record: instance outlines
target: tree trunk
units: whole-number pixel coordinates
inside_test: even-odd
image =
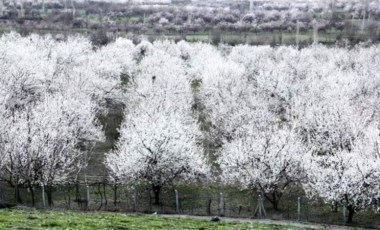
[[[115,182],[114,187],[114,206],[118,205],[117,204],[117,185]]]
[[[107,183],[103,182],[103,191],[105,203],[105,207],[107,207],[108,199],[107,201],[106,190],[106,184]]]
[[[160,196],[161,186],[159,185],[153,185],[152,187],[154,195],[154,203],[155,205],[159,205],[160,201]]]
[[[273,200],[275,201],[271,202],[273,206],[273,209],[276,211],[280,211],[278,207],[279,201],[280,200]]]
[[[71,204],[71,192],[70,185],[68,185],[68,191],[67,189],[68,195],[68,207],[70,210]]]
[[[98,193],[100,197],[100,204],[98,210],[100,210],[102,208],[103,204],[103,195],[101,189],[101,185],[99,182],[97,188],[98,186]]]
[[[336,202],[335,201],[333,205],[332,203],[331,210],[333,213],[337,213],[338,211],[338,203]]]
[[[272,204],[274,210],[276,211],[280,211],[279,207],[277,206],[279,206],[279,202],[282,195],[282,194],[277,191],[274,191],[268,194],[264,194],[265,198]]]
[[[355,213],[355,211],[353,207],[351,206],[353,205],[348,205],[350,206],[347,206],[348,215],[346,217],[346,222],[347,224],[352,223],[353,217]]]
[[[67,209],[71,208],[70,207],[70,203],[69,205],[70,199],[70,192],[69,188],[67,188],[63,186],[62,185],[62,189],[64,194],[65,204]]]
[[[20,198],[19,185],[19,178],[17,174],[16,175],[15,185],[14,189],[15,188],[14,192],[15,198],[15,202],[19,204],[22,203],[21,196]]]
[[[29,183],[29,184],[28,186],[30,191],[32,203],[33,208],[35,205],[35,197],[34,190],[33,186]]]
[[[77,201],[81,199],[79,189],[79,182],[77,182],[75,186],[75,190],[76,198]]]
[[[53,191],[51,190],[53,190],[51,185],[47,185],[47,195],[49,208],[50,207],[53,205],[52,193]]]
[[[19,188],[19,184],[17,183],[16,182],[15,189],[15,199],[16,203],[21,204],[22,202],[22,200],[20,196]]]
[[[211,205],[212,201],[211,196],[208,200],[207,207],[207,213],[210,217],[211,213]]]

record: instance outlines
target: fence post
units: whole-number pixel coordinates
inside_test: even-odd
[[[117,184],[115,180],[114,187],[114,206],[118,205],[117,204]]]
[[[89,209],[90,199],[90,193],[89,186],[90,185],[86,184],[86,199],[87,203],[86,201],[87,206],[86,204],[87,207],[85,208]]]
[[[300,221],[301,221],[301,199],[302,198],[298,197],[297,204],[297,220]]]
[[[343,210],[343,222],[346,223],[347,214],[346,213],[346,207],[344,204],[342,208]]]
[[[297,50],[299,47],[299,39],[300,25],[299,21],[297,21],[296,28],[296,44]]]
[[[265,219],[267,215],[265,209],[263,202],[264,200],[263,196],[262,198],[260,194],[261,202],[261,207],[264,215],[263,216]]]
[[[17,204],[18,204],[20,200],[19,197],[19,185],[18,176],[16,173],[16,177],[15,192],[15,200]]]
[[[318,27],[316,19],[314,19],[312,23],[313,25],[313,43],[314,45],[318,44]]]
[[[254,214],[255,217],[258,213],[258,211],[260,207],[260,198],[258,198],[256,208]]]
[[[43,208],[45,208],[46,207],[45,194],[44,184],[45,183],[41,182],[42,194],[42,198]]]
[[[207,209],[207,215],[210,216],[211,214],[211,208],[212,198],[210,197],[208,198]]]
[[[137,188],[133,187],[133,191],[132,198],[133,199],[132,202],[133,202],[132,205],[132,211],[135,212],[136,210],[136,189]]]
[[[224,216],[224,197],[223,193],[220,193],[220,201],[219,208],[220,214],[219,212],[220,216]]]
[[[259,218],[266,217],[266,213],[263,202],[263,199],[261,195],[259,195],[257,205],[255,211],[254,216],[257,216]]]
[[[176,213],[179,214],[179,197],[178,190],[175,190],[175,194],[176,208]]]
[[[259,195],[258,202],[259,207],[259,211],[258,215],[259,213],[259,218],[262,218],[262,207],[261,209],[262,205],[261,201],[262,203],[261,195]]]

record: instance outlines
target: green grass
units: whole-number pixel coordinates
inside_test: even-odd
[[[86,15],[86,10],[84,9],[80,9],[78,12],[81,17],[87,16]]]
[[[45,7],[45,11],[41,9],[39,11],[41,15],[41,16],[45,17],[52,14],[53,13],[53,9],[49,9],[51,8],[47,9]]]
[[[92,16],[88,16],[87,18],[92,21],[98,23],[102,23],[104,21],[104,17],[103,17],[96,15],[97,16],[90,15]]]
[[[142,22],[143,21],[143,17],[135,16],[128,16],[127,18],[129,23],[135,23]]]
[[[0,26],[0,34],[3,33],[8,33],[12,31],[14,31],[19,32],[20,30],[19,28],[15,28],[10,26]]]
[[[118,17],[112,18],[113,21],[117,23],[124,23],[135,24],[139,22],[141,22],[144,20],[140,17],[134,16],[130,16],[126,17]]]
[[[109,20],[115,23],[124,23],[135,24],[143,21],[142,17],[134,16],[129,16],[127,17],[115,17],[107,18],[107,20]],[[104,22],[106,18],[98,15],[90,15],[92,16],[88,16],[88,20],[89,19],[95,22],[100,23]],[[86,16],[84,15],[80,14],[82,15],[80,16]]]
[[[94,212],[55,211],[44,211],[32,210],[28,211],[22,210],[0,210],[0,229],[200,229],[255,229],[262,230],[271,229],[282,230],[289,229],[287,230],[307,229],[288,225],[282,225],[266,224],[254,222],[250,223],[234,222],[230,221],[212,222],[208,220],[173,217],[164,217],[148,215],[134,215],[118,213]]]

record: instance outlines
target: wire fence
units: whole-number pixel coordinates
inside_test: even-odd
[[[146,185],[133,186],[103,182],[90,183],[78,182],[54,187],[42,186],[35,186],[31,188],[24,186],[13,186],[4,182],[0,182],[0,208],[10,208],[16,206],[24,206],[45,209],[62,209],[92,211],[106,211],[173,214],[195,215],[200,216],[222,216],[238,218],[256,218],[279,220],[285,220],[337,225],[345,225],[344,210],[342,206],[325,204],[321,201],[308,200],[302,193],[300,189],[294,188],[283,195],[279,204],[279,210],[275,210],[270,202],[255,191],[238,189],[230,187],[225,187],[194,185],[185,185],[163,188],[160,193],[158,205],[155,201],[155,197],[150,186]],[[350,226],[380,229],[380,214],[375,206],[354,214],[354,220]]]

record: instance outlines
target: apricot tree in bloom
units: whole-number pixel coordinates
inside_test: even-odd
[[[186,75],[182,60],[172,56],[161,50],[154,50],[142,58],[138,67],[139,71],[128,93],[128,101],[123,122],[120,128],[121,136],[117,143],[116,149],[108,154],[105,162],[114,177],[125,182],[137,183],[142,182],[150,184],[155,196],[155,205],[160,203],[159,197],[162,186],[170,184],[179,179],[185,180],[194,179],[208,174],[207,161],[202,154],[200,147],[200,134],[196,121],[192,116],[192,99],[190,82]]]

